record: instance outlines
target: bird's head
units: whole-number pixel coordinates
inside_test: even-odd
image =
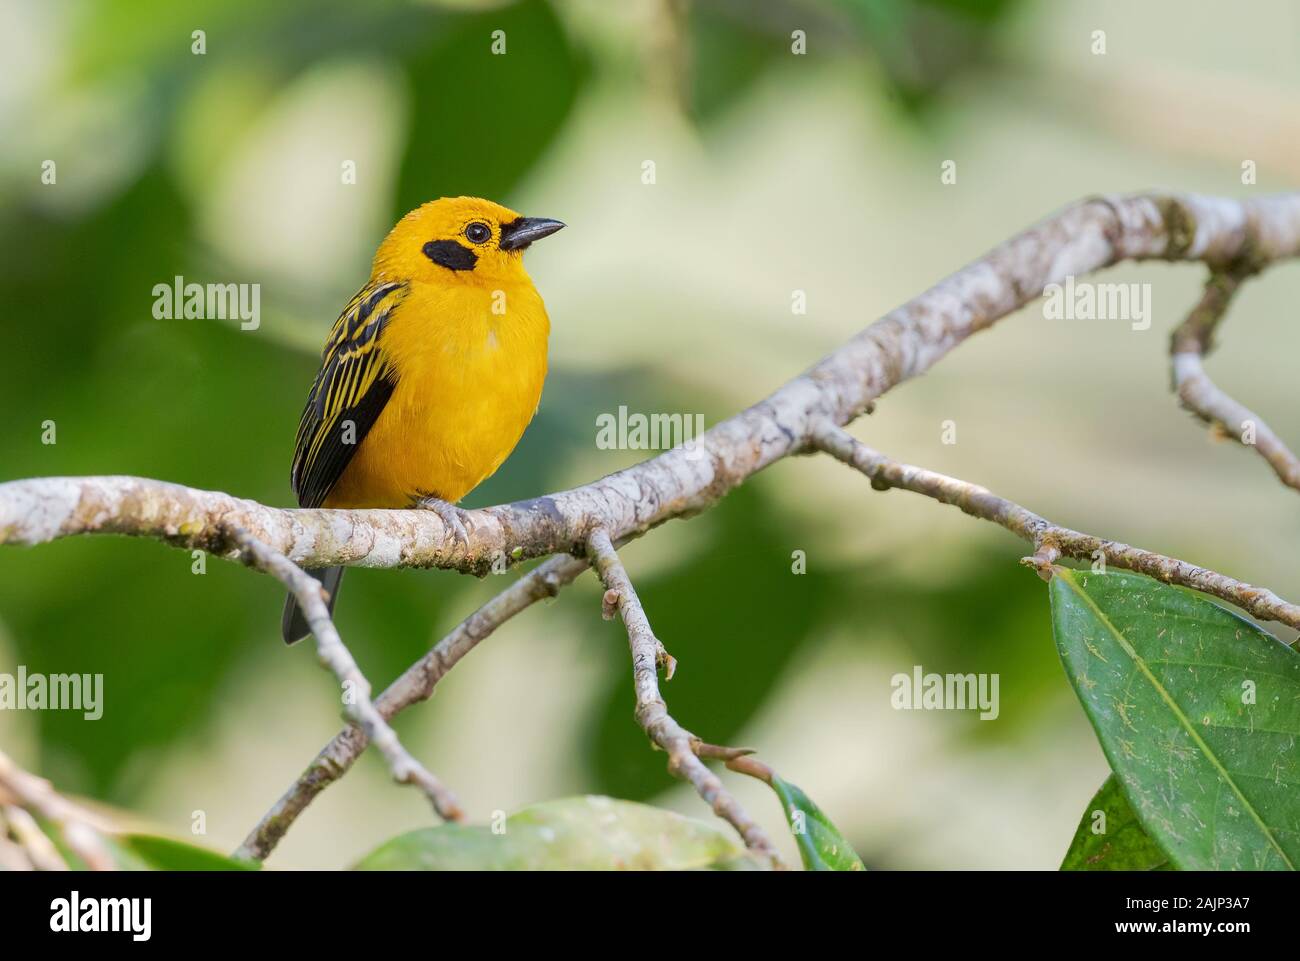
[[[531,243],[557,231],[565,225],[557,220],[526,217],[491,201],[470,197],[440,198],[424,204],[403,217],[380,245],[374,261],[373,276],[440,283],[465,282],[483,285],[525,280],[527,276],[522,265],[522,255]]]

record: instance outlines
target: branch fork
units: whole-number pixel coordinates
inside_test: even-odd
[[[610,604],[610,594],[627,631],[633,664],[633,678],[636,695],[636,719],[653,744],[668,753],[668,770],[675,776],[690,783],[715,813],[733,826],[751,850],[774,864],[780,864],[775,851],[765,833],[725,788],[719,778],[701,762],[699,751],[704,742],[681,726],[669,713],[658,686],[658,666],[666,659],[670,674],[674,664],[653,632],[643,606],[613,545],[609,532],[598,527],[588,538],[587,547],[591,563],[606,588],[605,601]]]
[[[344,775],[372,739],[397,780],[418,785],[443,818],[460,816],[454,797],[402,747],[387,720],[428,696],[447,671],[502,623],[574,580],[591,562],[603,582],[602,615],[620,615],[629,636],[638,721],[656,746],[669,753],[669,767],[734,827],[753,851],[771,853],[771,844],[701,759],[722,760],[733,769],[760,776],[762,767],[742,750],[704,744],[672,718],[658,689],[658,669],[670,678],[676,664],[655,635],[614,547],[670,519],[699,514],[761,469],[792,455],[823,451],[865,475],[875,489],[908,489],[1000,525],[1034,547],[1024,562],[1046,579],[1059,557],[1091,558],[1220,597],[1255,616],[1300,628],[1300,608],[1270,592],[1171,557],[1063,528],[977,485],[891,460],[843,430],[894,386],[924,373],[964,340],[1038,297],[1046,286],[1126,260],[1201,261],[1212,270],[1204,295],[1172,339],[1171,364],[1178,398],[1191,410],[1241,441],[1241,423],[1253,422],[1256,448],[1286,484],[1300,490],[1300,462],[1261,420],[1216,388],[1202,370],[1214,330],[1243,280],[1276,261],[1300,256],[1300,193],[1241,200],[1182,194],[1153,193],[1089,198],[1024,231],[876,322],[761,402],[715,425],[688,451],[677,448],[579,488],[446,518],[431,510],[281,510],[225,494],[135,477],[39,478],[0,484],[0,544],[37,544],[77,534],[113,533],[156,538],[182,548],[211,550],[270,574],[294,593],[313,628],[321,661],[358,696],[347,712],[352,723],[336,735],[251,832],[238,853],[262,860],[320,791]],[[470,615],[375,699],[331,621],[321,588],[303,569],[341,564],[376,567],[436,567],[484,574],[503,556],[507,563],[550,557]]]
[[[279,580],[296,598],[316,640],[318,660],[334,674],[349,696],[345,696],[345,712],[349,719],[363,731],[384,757],[396,782],[416,786],[425,794],[439,817],[449,821],[461,821],[463,814],[453,794],[406,750],[387,721],[371,699],[371,687],[343,642],[333,622],[327,605],[328,593],[317,580],[287,558],[277,553],[239,527],[231,525],[228,531],[245,563]]]

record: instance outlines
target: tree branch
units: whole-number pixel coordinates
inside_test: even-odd
[[[322,664],[336,676],[344,689],[345,713],[380,751],[386,759],[395,782],[416,785],[427,796],[438,816],[445,820],[460,820],[463,815],[453,795],[403,747],[393,730],[371,700],[371,687],[343,642],[331,619],[325,591],[320,582],[296,565],[238,527],[231,526],[229,532],[247,563],[279,580],[295,597],[316,640],[318,657]]]
[[[1197,260],[1212,264],[1228,264],[1248,251],[1257,265],[1300,254],[1300,193],[1242,201],[1193,195],[1149,194],[1086,200],[1025,231],[892,312],[758,404],[714,426],[690,447],[680,447],[584,486],[527,501],[467,512],[469,537],[461,542],[434,512],[418,510],[280,510],[224,494],[147,479],[125,477],[45,478],[0,484],[0,543],[36,544],[75,534],[112,533],[151,537],[191,549],[220,551],[226,526],[232,523],[301,566],[438,567],[485,574],[495,561],[509,563],[556,553],[582,554],[591,531],[603,527],[616,542],[673,518],[705,509],[758,470],[806,447],[813,425],[828,421],[843,426],[890,388],[926,371],[958,344],[1039,296],[1045,286],[1128,259]]]
[[[1213,334],[1241,284],[1254,269],[1247,267],[1212,271],[1201,298],[1171,338],[1171,365],[1174,387],[1183,406],[1204,421],[1218,428],[1220,434],[1245,446],[1253,446],[1287,486],[1300,490],[1300,460],[1260,417],[1220,389],[1205,373],[1202,358],[1213,348]]]
[[[386,720],[431,696],[436,684],[462,657],[509,619],[543,598],[555,596],[561,587],[571,583],[588,565],[586,561],[567,556],[555,556],[513,582],[510,586],[474,612],[393,682],[375,701],[375,709]],[[234,856],[265,860],[305,808],[327,787],[345,775],[370,742],[365,730],[351,725],[334,736],[246,838]]]
[[[670,716],[658,686],[658,667],[669,665],[670,659],[662,644],[654,634],[639,598],[606,531],[597,528],[587,541],[590,559],[607,590],[602,602],[604,609],[616,608],[627,630],[632,657],[637,720],[653,744],[668,754],[668,770],[675,776],[687,781],[716,814],[734,827],[751,850],[775,863],[779,863],[768,837],[696,755],[703,743]]]
[[[95,816],[57,793],[48,781],[22,770],[4,753],[0,751],[0,804],[4,809],[5,817],[34,868],[45,870],[57,870],[67,868],[61,856],[31,817],[32,813],[40,816],[58,828],[71,852],[81,859],[90,870],[115,871],[116,866],[101,837],[104,827]]]
[[[1300,606],[1286,602],[1267,589],[1249,585],[1222,574],[1177,559],[1055,525],[1036,514],[977,485],[918,467],[899,463],[866,446],[839,427],[825,424],[815,435],[816,446],[869,477],[876,489],[903,488],[960,508],[968,514],[996,523],[1032,544],[1037,554],[1023,560],[1047,579],[1051,572],[1051,565],[1060,555],[1083,560],[1104,557],[1107,564],[1151,576],[1164,582],[1185,586],[1233,603],[1259,619],[1277,621],[1300,630]]]

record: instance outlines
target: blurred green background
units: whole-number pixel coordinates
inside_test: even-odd
[[[508,464],[466,502],[475,507],[582,483],[644,457],[595,447],[596,416],[611,411],[704,413],[709,424],[760,398],[884,312],[1048,212],[1086,194],[1163,187],[1237,196],[1292,189],[1300,182],[1300,12],[1284,0],[1205,10],[1173,1],[1074,5],[1026,0],[838,0],[455,3],[0,1],[0,304],[0,476],[137,473],[289,506],[288,468],[297,419],[327,326],[367,274],[372,250],[401,212],[437,195],[478,194],[570,226],[527,258],[553,318],[552,367],[539,415]],[[905,492],[881,493],[826,458],[781,462],[698,519],[670,524],[625,551],[655,627],[681,666],[664,693],[681,723],[713,742],[748,744],[818,801],[872,867],[1055,867],[1107,768],[1052,650],[1046,593],[1010,535]],[[0,551],[0,670],[105,673],[105,714],[0,712],[0,746],[65,789],[126,807],[181,835],[205,811],[209,844],[230,850],[338,727],[337,692],[306,645],[286,650],[277,637],[281,590],[269,579],[215,560],[197,577],[189,554],[146,541],[99,538]],[[1062,523],[1199,561],[1296,597],[1297,504],[1261,463],[1231,445],[1213,445],[1167,393],[1166,336],[1200,289],[1194,267],[1122,266],[1106,279],[1152,283],[1155,324],[1141,333],[1124,321],[1047,321],[1033,305],[884,399],[856,433],[892,455],[982,483]],[[492,637],[396,726],[408,745],[458,792],[474,818],[584,791],[655,802],[704,818],[707,809],[671,780],[635,725],[626,640],[588,578]],[[440,572],[355,571],[338,610],[341,632],[378,688],[505,582]],[[1287,437],[1300,439],[1294,394],[1300,273],[1284,265],[1249,285],[1231,315],[1210,372]],[[425,803],[369,756],[309,809],[269,863],[281,867],[342,867],[394,833],[429,823]],[[1001,674],[1001,715],[891,711],[889,677],[913,668]],[[152,318],[154,284],[186,281],[261,284],[262,325]],[[786,835],[777,803],[761,784],[728,780],[774,835]],[[1257,163],[1258,185],[1241,184],[1242,161]],[[941,444],[942,421],[957,421],[957,444]],[[807,55],[791,54],[791,31],[806,32]],[[57,422],[57,445],[40,443],[44,420]],[[807,314],[791,314],[793,290],[806,291]],[[791,574],[794,550],[807,552],[807,574]],[[43,161],[57,162],[57,184],[41,183]],[[944,161],[956,161],[957,183],[940,183]],[[490,53],[495,30],[505,31],[506,55]]]

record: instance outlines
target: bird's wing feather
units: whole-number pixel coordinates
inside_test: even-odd
[[[370,282],[356,294],[337,319],[322,352],[322,363],[303,411],[297,435],[291,480],[301,507],[319,507],[343,473],[363,439],[384,408],[396,383],[396,374],[381,349],[382,332],[396,306],[404,299],[408,288],[402,282]]]

